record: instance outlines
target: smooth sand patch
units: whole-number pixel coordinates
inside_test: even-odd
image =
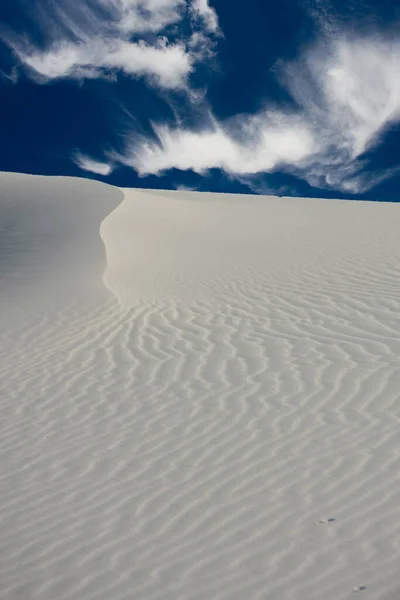
[[[0,244],[0,396],[1,418],[0,457],[1,599],[246,600],[344,600],[358,594],[370,600],[394,600],[400,592],[400,423],[400,241],[400,213],[397,205],[301,199],[122,190],[89,181],[0,174],[1,239]]]

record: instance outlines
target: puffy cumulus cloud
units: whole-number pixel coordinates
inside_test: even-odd
[[[41,0],[36,7],[36,21],[41,25],[45,44],[40,47],[10,32],[3,32],[2,38],[11,47],[21,63],[27,66],[32,76],[42,83],[57,78],[90,78],[104,76],[119,72],[134,76],[146,76],[152,84],[165,88],[186,88],[188,77],[196,62],[209,56],[212,43],[210,36],[218,29],[217,15],[208,5],[207,1],[190,5],[192,34],[186,39],[180,39],[176,32],[168,31],[168,27],[180,23],[188,14],[187,0],[84,0],[78,5],[71,0],[50,0],[46,8]],[[202,44],[197,43],[201,37]]]
[[[312,186],[340,190],[353,193],[362,193],[387,177],[392,171],[375,172],[370,169],[362,155],[377,144],[388,126],[400,119],[400,43],[378,39],[350,39],[342,38],[314,46],[293,63],[283,66],[280,77],[298,106],[296,112],[268,110],[254,116],[239,116],[226,122],[219,122],[212,118],[212,125],[195,130],[186,128],[180,123],[174,127],[161,125],[153,126],[157,141],[142,139],[133,146],[128,146],[125,156],[119,159],[132,166],[142,174],[156,174],[174,168],[202,173],[212,168],[219,168],[231,175],[244,176],[272,172],[280,167],[304,179]]]
[[[113,170],[113,164],[97,161],[90,157],[81,153],[77,152],[72,158],[79,168],[85,171],[105,176],[109,175]]]

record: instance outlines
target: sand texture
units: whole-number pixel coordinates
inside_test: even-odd
[[[88,180],[39,177],[0,173],[0,600],[293,600],[397,600],[400,591],[400,207],[392,204],[118,189]]]

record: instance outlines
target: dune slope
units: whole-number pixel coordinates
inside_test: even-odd
[[[344,600],[358,593],[369,600],[394,600],[400,593],[400,364],[400,244],[399,239],[400,213],[396,205],[288,198],[258,197],[115,189],[92,181],[0,174],[0,451],[0,599],[203,600]]]

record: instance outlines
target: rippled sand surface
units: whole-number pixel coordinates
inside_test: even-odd
[[[88,180],[1,174],[0,188],[0,599],[10,600],[347,600],[358,594],[367,600],[396,600],[400,592],[400,207],[391,204],[118,189]]]

